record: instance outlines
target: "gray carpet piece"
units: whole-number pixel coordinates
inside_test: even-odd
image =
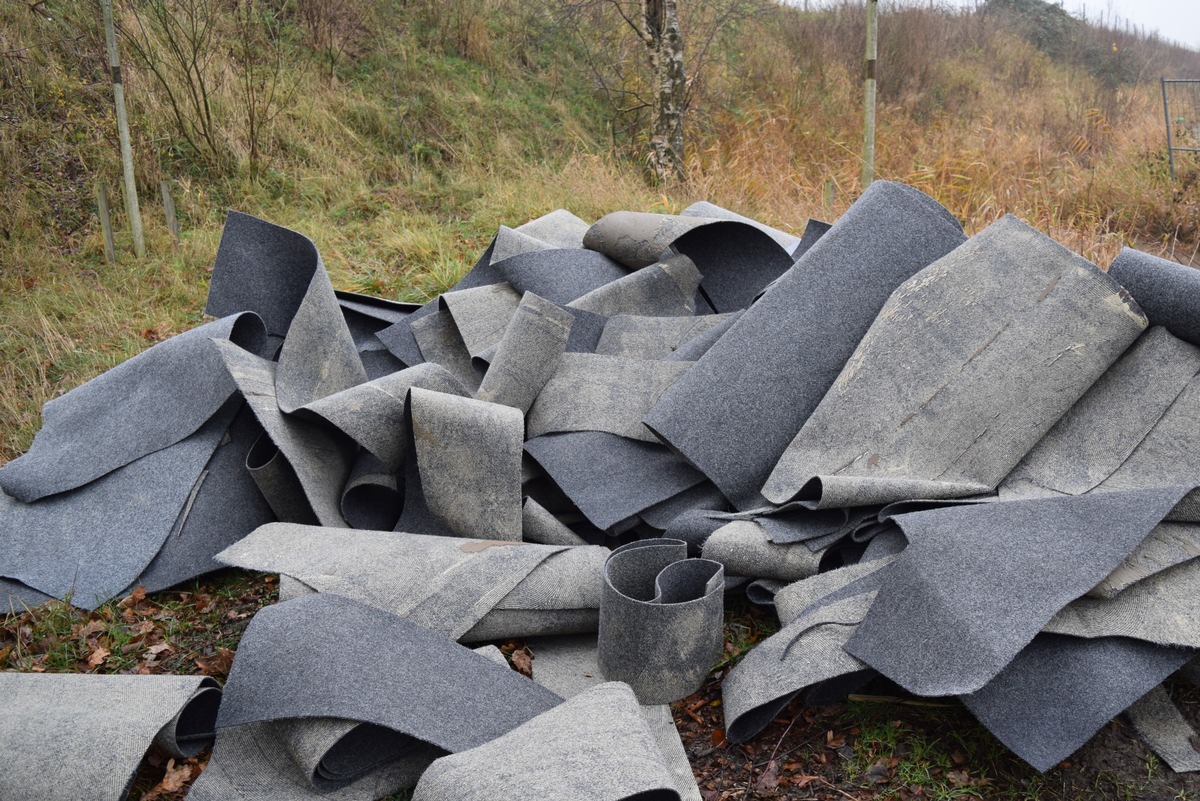
[[[376,332],[403,320],[420,308],[422,304],[396,301],[372,295],[341,290],[335,290],[335,295],[355,339],[356,344],[360,344],[360,336],[368,333],[373,336]]]
[[[751,520],[734,520],[714,530],[702,545],[702,557],[722,564],[729,575],[794,581],[814,575],[818,572],[823,551],[813,552],[804,543],[780,544],[772,542],[760,522]]]
[[[698,361],[740,318],[743,312],[739,311],[724,315],[711,315],[724,318],[719,324],[708,329],[684,343],[673,353],[666,357],[670,361]]]
[[[15,580],[0,578],[0,614],[6,614],[17,615],[51,601],[56,600],[53,596],[43,593]]]
[[[402,748],[386,749],[386,745],[399,739],[400,735],[369,725],[340,719],[316,718],[300,722],[254,723],[225,729],[218,736],[209,762],[187,793],[189,801],[357,801],[374,801],[415,786],[421,774],[443,751],[427,744],[400,742]],[[363,739],[369,739],[372,746],[384,746],[382,755],[393,755],[389,760],[362,774],[363,763],[355,761],[347,765],[338,758],[344,750],[359,750]],[[330,742],[331,758],[313,765],[311,754],[303,764],[296,763],[306,754],[298,754],[295,741],[298,734],[312,739],[309,748]],[[341,768],[341,775],[351,781],[325,780],[337,768]]]
[[[564,698],[571,699],[604,683],[605,679],[599,667],[597,643],[595,636],[578,635],[532,638],[525,642],[533,655],[533,679]],[[701,801],[701,794],[668,704],[640,705],[640,712],[656,743],[666,768],[672,776],[681,801]]]
[[[252,310],[264,320],[268,334],[287,337],[279,354],[276,392],[280,409],[288,413],[305,404],[367,380],[355,343],[316,247],[302,234],[232,210],[227,218],[214,265],[205,312],[217,316]]]
[[[617,315],[609,318],[595,350],[596,354],[636,359],[665,359],[678,351],[681,346],[699,336],[729,321],[733,314],[713,314],[694,318],[680,317],[652,317],[628,315]]]
[[[189,798],[218,799],[316,798],[373,799],[414,785],[421,772],[437,755],[479,746],[558,704],[560,699],[507,668],[408,621],[336,596],[310,595],[261,610],[244,634],[226,687],[228,703],[223,705],[218,722],[220,730],[213,758],[189,794]],[[407,676],[397,686],[397,669]]]
[[[398,521],[402,510],[404,495],[399,485],[400,477],[379,459],[366,451],[361,451],[355,461],[342,492],[341,503],[342,516],[351,527],[358,529],[391,531]]]
[[[423,357],[423,361],[436,363],[446,369],[471,395],[478,390],[482,378],[472,363],[471,357],[449,312],[444,310],[434,312],[422,317],[411,324],[411,332],[419,346]]]
[[[521,464],[524,427],[519,409],[414,387],[410,391],[410,421],[414,446],[406,474],[406,504],[397,528],[414,533],[435,533],[453,536],[516,541],[521,540],[522,518]]]
[[[560,208],[517,226],[515,231],[550,245],[556,248],[582,248],[584,237],[589,227],[589,223],[570,212]]]
[[[246,469],[257,488],[277,519],[285,522],[315,524],[319,522],[294,469],[280,449],[265,432],[259,436],[247,455]]]
[[[777,460],[834,381],[892,291],[912,275],[959,245],[964,239],[959,224],[932,199],[909,187],[877,180],[820,241],[729,329],[646,417],[646,424],[708,477],[738,508],[749,509],[766,505],[759,491]]]
[[[260,610],[244,633],[231,670],[217,724],[219,729],[250,723],[298,718],[331,717],[373,723],[455,753],[485,743],[560,703],[561,699],[518,674],[502,668],[422,626],[377,609],[334,595],[308,595]]]
[[[586,223],[568,212],[560,209],[513,229],[502,226],[499,232],[474,266],[453,289],[464,289],[502,282],[507,279],[492,265],[517,255],[542,250],[582,247],[582,232],[586,232]],[[412,324],[439,309],[439,300],[435,299],[416,311],[407,319],[378,332],[377,336],[389,351],[410,367],[427,360],[423,356],[411,329]]]
[[[525,435],[531,439],[545,434],[576,431],[605,431],[623,437],[657,443],[657,439],[641,422],[642,418],[690,367],[690,363],[643,359],[633,359],[606,355],[569,353],[562,355],[556,372],[550,376],[527,414]]]
[[[554,249],[526,253],[496,262],[495,269],[519,293],[532,292],[556,304],[566,304],[590,292],[629,275],[629,270],[601,253],[585,250]]]
[[[233,398],[195,433],[172,446],[151,453],[80,488],[25,504],[0,492],[0,530],[4,545],[0,550],[0,575],[86,609],[93,609],[133,584],[160,550],[187,507],[201,475],[222,440],[241,402]]]
[[[341,493],[351,469],[356,445],[340,431],[282,414],[275,396],[276,365],[227,342],[214,341],[227,368],[269,438],[294,473],[306,500],[321,525],[344,526],[345,522],[340,510]]]
[[[961,699],[970,711],[1007,747],[1037,770],[1044,772],[1072,754],[1113,717],[1128,708],[1191,658],[1195,651],[1162,647],[1120,637],[1085,639],[1048,634],[1039,635],[998,675],[983,688]]]
[[[613,551],[605,565],[598,640],[600,667],[606,678],[628,683],[643,704],[666,704],[697,691],[723,651],[723,570],[719,563],[687,557],[687,545],[681,541],[657,539],[630,543]]]
[[[539,393],[556,370],[569,341],[574,319],[570,313],[532,292],[526,292],[493,354],[475,397],[480,400],[507,405],[527,414]]]
[[[570,314],[573,319],[570,336],[567,343],[566,352],[583,353],[594,353],[608,318],[603,315],[563,306],[563,310]]]
[[[276,377],[276,397],[281,412],[290,413],[307,404],[367,381],[368,377],[319,255],[316,269],[303,300],[290,325],[279,353]]]
[[[1154,433],[1168,415],[1190,417],[1183,395],[1200,371],[1200,349],[1174,336],[1160,325],[1148,329],[1022,460],[999,488],[1001,497],[1033,497],[1058,493],[1078,495],[1107,485],[1138,450],[1145,451],[1132,460],[1144,466],[1150,459],[1161,465],[1150,475],[1140,468],[1131,472],[1149,486],[1170,478],[1173,473],[1186,480],[1187,473],[1175,473],[1181,466],[1200,478],[1200,465],[1183,450],[1172,448],[1166,454],[1156,452],[1155,443],[1168,446],[1179,431],[1173,430],[1165,438]],[[1179,424],[1166,420],[1165,429],[1176,429]]]
[[[194,756],[211,744],[221,691],[215,681],[207,677],[49,674],[4,672],[0,674],[0,695],[4,700],[4,710],[0,717],[0,797],[8,799],[38,799],[42,801],[78,801],[85,798],[100,801],[120,801],[126,797],[144,755],[154,742],[176,757]]]
[[[954,498],[991,491],[1145,329],[1147,320],[1111,277],[1010,215],[995,223],[901,285],[887,301],[835,383],[785,451],[761,491],[769,501],[779,504],[832,489],[834,506],[861,505],[913,498]],[[873,485],[876,479],[929,482],[919,496],[900,483],[892,497]],[[848,504],[859,485],[864,500]]]
[[[694,263],[686,256],[672,255],[659,262],[611,282],[570,302],[567,307],[609,317],[620,314],[654,316],[691,316],[696,312],[695,295],[702,278]]]
[[[375,380],[401,370],[405,369],[405,364],[390,353],[381,343],[377,342],[359,349],[359,356],[368,380]]]
[[[890,570],[869,613],[845,648],[853,655],[911,692],[931,696],[971,693],[988,683],[1027,645],[1055,613],[1099,583],[1143,540],[1190,488],[1170,488],[949,507],[901,515],[895,519],[911,543]]]
[[[444,368],[434,363],[426,363],[367,382],[314,402],[296,412],[300,418],[325,420],[377,457],[393,471],[402,467],[407,449],[407,429],[405,419],[405,405],[409,389],[417,387],[453,395],[467,396],[467,389]]]
[[[83,486],[139,458],[175,444],[197,432],[237,390],[208,341],[213,338],[226,339],[253,350],[262,346],[266,336],[261,322],[254,314],[235,314],[169,338],[44,405],[42,426],[27,453],[0,467],[0,490],[25,503]]]
[[[308,237],[292,230],[231,209],[227,215],[213,268],[204,312],[216,318],[251,310],[262,319],[269,334],[279,337],[286,336],[318,270],[323,271],[317,249]]]
[[[120,595],[126,595],[139,585],[149,592],[156,592],[222,567],[214,558],[216,554],[258,527],[274,520],[275,516],[246,467],[249,452],[263,431],[251,410],[244,403],[193,487],[187,503],[161,548],[144,570]]]
[[[669,215],[624,211],[617,211],[604,216],[590,227],[583,240],[584,247],[602,253],[631,268],[638,269],[654,264],[677,238],[693,228],[710,224],[715,220],[702,217]]]
[[[593,687],[484,746],[437,759],[422,776],[414,792],[413,801],[489,801],[498,797],[518,797],[535,801],[555,801],[566,798],[588,801],[680,801],[672,776],[628,686],[614,682]]]
[[[728,503],[711,482],[704,481],[639,512],[638,516],[647,524],[656,529],[665,530],[672,526],[673,522],[685,513],[695,510],[724,510]]]
[[[690,258],[703,276],[700,289],[710,306],[719,313],[731,312],[748,307],[764,289],[790,269],[793,263],[792,250],[781,246],[770,234],[753,225],[737,221],[718,221],[692,229],[675,240],[671,249]]]
[[[620,437],[604,432],[577,432],[539,437],[525,442],[525,449],[595,527],[606,529],[636,514],[702,482],[703,475],[682,461],[663,446]]]
[[[1176,336],[1200,347],[1200,272],[1193,268],[1125,247],[1109,267],[1108,274],[1126,288],[1146,313],[1152,324],[1164,326]]]
[[[1168,522],[1155,527],[1128,557],[1093,589],[1088,592],[1089,596],[1100,598],[1111,598],[1132,585],[1169,568],[1200,557],[1200,525]]]
[[[1178,710],[1164,686],[1158,685],[1126,710],[1126,714],[1141,738],[1175,773],[1200,771],[1200,751],[1192,744],[1200,741],[1195,731]]]
[[[866,667],[842,648],[869,608],[873,595],[868,593],[829,604],[786,625],[778,632],[757,645],[727,674],[722,685],[722,702],[727,737],[735,743],[746,742],[761,732],[784,707],[803,690],[816,687],[824,682],[861,671]]]
[[[763,530],[770,542],[781,545],[822,539],[831,536],[837,537],[847,533],[873,513],[862,510],[839,509],[817,510],[797,506],[789,509],[758,515],[754,519]]]
[[[608,551],[598,546],[566,547],[473,540],[398,533],[277,524],[264,526],[218,555],[223,564],[289,576],[314,591],[342,596],[388,611],[456,639],[472,641],[596,630],[601,589],[601,573]]]
[[[792,253],[793,258],[797,260],[803,256],[820,238],[832,228],[831,224],[815,219],[809,219],[802,234],[800,243]]]
[[[566,546],[587,545],[587,541],[575,533],[532,497],[526,497],[523,503],[522,539],[527,542],[551,545],[562,545]]]
[[[789,254],[793,253],[801,243],[801,239],[785,232],[706,201],[700,201],[689,205],[679,215],[686,217],[706,218],[710,220],[732,220],[752,226],[765,233],[781,248]]]
[[[1111,636],[1127,637],[1157,644],[1200,649],[1200,558],[1166,569],[1138,582],[1111,598],[1082,597],[1065,606],[1042,628],[1045,632],[1092,638]]]
[[[453,319],[461,339],[471,357],[476,357],[499,342],[521,302],[521,294],[506,282],[471,289],[448,292],[440,296],[440,303]]]

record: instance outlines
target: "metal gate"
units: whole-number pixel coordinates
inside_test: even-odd
[[[1168,79],[1161,77],[1161,82],[1170,172],[1173,181],[1176,177],[1175,153],[1200,153],[1200,79]]]

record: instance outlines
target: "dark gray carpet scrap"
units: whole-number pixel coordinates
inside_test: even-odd
[[[737,743],[756,737],[788,702],[835,704],[879,673],[919,696],[957,695],[1002,742],[1040,771],[1059,763],[1122,711],[1174,770],[1197,770],[1189,729],[1161,682],[1200,649],[1200,272],[1126,249],[1106,274],[1011,216],[968,239],[948,211],[913,187],[877,181],[833,225],[809,220],[801,237],[704,202],[675,215],[613,212],[592,225],[562,209],[516,227],[503,226],[458,283],[421,306],[333,290],[316,245],[298,232],[231,211],[221,240],[205,311],[221,317],[163,342],[44,406],[44,426],[28,452],[0,469],[0,604],[15,611],[59,597],[89,609],[140,586],[154,592],[223,566],[279,574],[280,602],[261,611],[243,634],[218,716],[215,689],[183,679],[163,693],[131,676],[111,694],[96,677],[0,676],[0,797],[118,798],[154,736],[190,754],[216,736],[213,754],[188,796],[202,801],[371,800],[416,787],[417,798],[700,799],[667,704],[697,690],[723,652],[724,597],[740,593],[774,608],[782,626],[723,676],[727,737]],[[540,686],[512,670],[493,643],[527,639]]]

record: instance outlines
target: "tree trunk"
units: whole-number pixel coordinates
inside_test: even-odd
[[[683,123],[686,83],[683,49],[684,45],[677,12],[677,0],[642,0],[643,39],[649,50],[655,84],[653,95],[653,132],[651,140],[651,162],[658,181],[665,184],[684,178],[684,146]]]

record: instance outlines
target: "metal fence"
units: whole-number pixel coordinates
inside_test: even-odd
[[[1200,79],[1169,79],[1162,77],[1161,82],[1170,174],[1173,181],[1176,176],[1175,153],[1200,153]]]

